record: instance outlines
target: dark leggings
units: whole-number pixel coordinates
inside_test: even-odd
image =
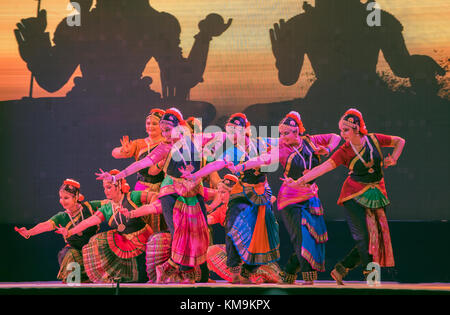
[[[290,240],[295,252],[291,255],[285,267],[285,272],[289,274],[295,274],[300,271],[305,272],[312,271],[313,269],[308,261],[301,255],[302,243],[302,211],[301,204],[293,204],[295,205],[290,205],[283,209],[280,214],[287,231],[290,237]]]
[[[138,278],[137,282],[140,283],[145,283],[149,281],[149,280],[146,269],[146,254],[145,252],[136,257],[136,260],[138,268]]]
[[[366,209],[355,201],[352,199],[343,203],[344,207],[344,214],[350,230],[352,237],[355,242],[355,246],[345,258],[340,263],[344,265],[347,268],[352,269],[361,264],[365,267],[368,263],[372,261],[372,257],[369,253],[369,235],[366,220]]]
[[[169,230],[171,235],[173,236],[174,232],[173,214],[173,210],[176,200],[179,196],[176,194],[170,194],[172,195],[167,195],[159,198],[162,208],[164,219]],[[207,212],[204,201],[203,196],[197,195],[200,205],[201,209],[205,217],[205,220],[207,220],[206,214]],[[204,273],[209,272],[206,262],[200,266],[202,271],[202,280],[205,276]],[[189,266],[179,265],[180,271],[187,271],[192,269],[193,267]]]

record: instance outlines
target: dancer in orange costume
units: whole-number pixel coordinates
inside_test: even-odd
[[[117,159],[129,158],[133,158],[137,161],[143,159],[163,141],[159,124],[160,121],[165,112],[164,110],[157,108],[153,108],[146,118],[146,130],[148,137],[142,139],[138,139],[130,141],[128,136],[124,136],[121,140],[121,146],[113,149],[112,156]],[[162,180],[163,180],[165,175],[162,169],[165,161],[162,161],[152,166],[141,170],[137,173],[137,180],[134,190],[139,191],[144,191],[159,192]],[[153,231],[157,232],[165,229],[165,223],[162,217],[156,214],[151,214],[144,218],[145,222],[149,224]]]

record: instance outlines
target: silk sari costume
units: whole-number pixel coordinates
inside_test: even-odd
[[[283,183],[280,189],[277,200],[277,206],[293,246],[294,252],[291,256],[285,268],[285,282],[292,283],[297,279],[297,274],[301,269],[304,280],[313,280],[317,279],[317,271],[321,272],[325,271],[325,244],[328,239],[328,235],[324,217],[323,219],[324,211],[321,202],[318,196],[318,188],[316,183],[312,182],[308,187],[291,187]],[[280,163],[283,167],[285,176],[296,180],[302,176],[305,170],[310,170],[321,163],[321,157],[314,153],[318,146],[327,146],[330,142],[332,134],[324,134],[322,135],[302,136],[302,142],[298,147],[294,147],[281,144],[279,148],[279,153]]]
[[[98,232],[99,228],[98,226],[92,226],[81,233],[73,235],[65,239],[66,245],[58,254],[58,260],[60,267],[57,278],[65,283],[69,275],[74,269],[68,265],[73,262],[78,263],[80,267],[80,277],[81,282],[88,282],[89,280],[84,267],[82,255],[82,247],[88,243],[90,238]],[[96,210],[101,206],[101,201],[86,201],[81,203],[82,208],[74,217],[70,216],[66,211],[58,213],[49,219],[49,221],[52,225],[55,230],[60,226],[64,227],[68,229],[72,228],[78,224],[83,220],[88,218],[93,215]]]
[[[166,223],[172,237],[171,255],[169,260],[156,268],[162,276],[158,281],[163,281],[179,270],[182,274],[182,278],[191,280],[195,278],[195,267],[206,263],[207,251],[209,243],[209,232],[206,217],[206,208],[204,198],[204,188],[202,183],[193,183],[182,178],[182,169],[186,169],[193,173],[199,170],[204,164],[202,154],[202,145],[206,142],[202,134],[184,135],[174,143],[164,142],[157,146],[146,158],[150,159],[153,165],[165,159],[164,171],[166,175],[162,183],[158,200],[152,204],[162,212]],[[165,123],[182,130],[188,130],[180,112],[175,109],[168,109],[162,119]]]
[[[153,193],[142,191],[132,191],[124,193],[121,200],[116,204],[109,200],[105,200],[102,205],[95,213],[101,220],[106,222],[111,229],[107,231],[97,234],[91,238],[88,244],[83,247],[82,253],[86,272],[89,278],[93,282],[103,282],[110,283],[119,280],[122,282],[134,282],[138,281],[139,277],[137,262],[137,257],[145,252],[145,247],[149,236],[153,234],[151,227],[140,218],[134,218],[128,219],[118,211],[120,207],[130,210],[132,210],[150,202],[153,197]]]
[[[150,284],[151,283],[157,283],[157,273],[156,271],[157,267],[162,265],[168,261],[171,257],[172,247],[172,236],[169,231],[161,231],[163,232],[158,232],[150,236],[147,243],[146,256],[146,269]],[[183,280],[179,272],[175,272],[168,275],[167,280],[168,283],[177,283]],[[195,281],[200,281],[202,278],[202,265],[194,267],[194,271]]]
[[[152,235],[147,242],[146,255],[146,268],[148,277],[151,283],[158,283],[156,269],[157,267],[166,263],[171,259],[172,249],[172,234],[168,231],[162,231]],[[208,272],[203,264],[195,267],[195,279],[198,281],[205,282],[202,276],[205,276],[207,281]],[[178,271],[167,276],[167,282],[179,282],[183,279]],[[211,200],[215,194],[214,190],[204,187],[204,194],[203,196],[205,201]],[[212,238],[210,234],[210,241]]]
[[[144,191],[159,192],[162,181],[165,176],[163,170],[155,175],[149,174],[149,168],[145,168],[137,172],[137,181],[134,190],[137,191]],[[150,152],[156,148],[160,141],[152,143],[146,138],[142,139],[138,139],[131,141],[131,149],[127,152],[120,151],[127,158],[133,158],[138,161],[146,157]],[[151,214],[143,218],[147,224],[149,224],[153,231],[155,232],[166,229],[165,223],[159,214]],[[153,117],[159,120],[163,117],[164,111],[159,109],[152,109],[146,118]]]
[[[395,265],[388,223],[384,209],[390,204],[385,186],[382,164],[383,160],[382,147],[392,147],[393,139],[390,135],[376,134],[367,134],[364,146],[358,154],[366,161],[373,161],[373,163],[364,163],[357,155],[348,141],[343,145],[329,158],[335,166],[344,165],[350,170],[349,175],[344,183],[337,203],[344,206],[346,219],[356,246],[345,259],[335,266],[341,274],[345,274],[350,270],[362,263],[364,268],[371,261],[378,263],[381,267],[391,267]]]
[[[243,277],[248,278],[261,265],[267,264],[278,261],[280,257],[279,248],[280,244],[278,230],[278,224],[272,211],[272,206],[271,202],[272,192],[268,183],[266,174],[260,168],[246,170],[240,174],[236,174],[240,181],[232,188],[227,209],[225,230],[226,234],[225,242],[226,242],[227,265],[234,274],[240,267]],[[214,143],[212,152],[215,159],[232,161],[235,165],[270,151],[274,140],[269,138],[263,138],[249,139],[245,151],[226,139],[226,134],[223,132],[220,143]],[[245,118],[232,115],[228,123],[238,126],[244,126],[249,125]],[[242,269],[240,266],[243,260]]]
[[[270,263],[278,261],[280,257],[279,247],[280,245],[278,225],[274,215],[271,202],[272,192],[268,184],[266,174],[259,169],[254,169],[246,170],[239,175],[239,183],[236,184],[231,191],[226,220],[226,230],[228,243],[227,250],[228,259],[226,264],[230,267],[236,267],[239,262],[239,258],[245,262],[244,267],[250,272],[256,268],[247,268],[250,266],[256,266]],[[254,156],[258,156],[261,152],[270,150],[270,143],[259,137],[257,140],[253,142],[254,146],[247,155],[242,152],[243,162]]]
[[[172,251],[171,260],[177,264],[186,267],[183,269],[189,269],[205,262],[207,249],[209,240],[207,223],[206,218],[206,210],[204,202],[204,192],[203,185],[200,183],[194,186],[188,181],[182,178],[182,174],[179,169],[189,167],[194,172],[198,171],[202,166],[202,162],[200,152],[189,137],[185,137],[181,140],[186,144],[179,147],[175,145],[162,144],[147,157],[155,163],[159,160],[166,158],[166,163],[164,169],[166,176],[162,183],[160,192],[158,197],[167,226],[172,235]]]

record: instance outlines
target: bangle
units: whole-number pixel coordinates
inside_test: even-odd
[[[331,152],[331,150],[328,146],[324,148],[328,151],[328,154],[332,153]]]

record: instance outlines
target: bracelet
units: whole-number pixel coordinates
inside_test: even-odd
[[[328,146],[324,148],[328,151],[328,156],[331,152],[331,150]]]
[[[241,163],[243,164],[239,164],[243,167],[242,168],[241,172],[244,172],[246,169],[246,167],[245,163]]]

